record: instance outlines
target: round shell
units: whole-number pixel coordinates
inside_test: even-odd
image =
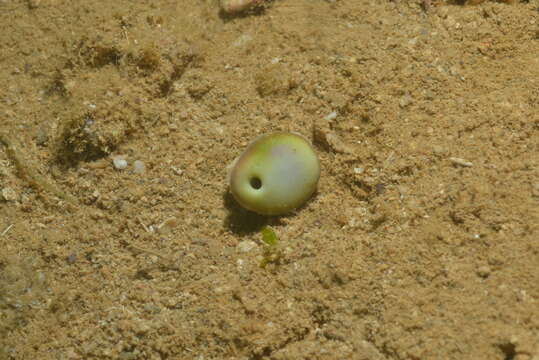
[[[251,143],[234,163],[229,178],[231,192],[240,205],[250,210],[263,215],[278,215],[287,213],[305,203],[312,195],[316,189],[320,174],[320,167],[318,159],[310,143],[302,135],[281,132],[262,136]]]

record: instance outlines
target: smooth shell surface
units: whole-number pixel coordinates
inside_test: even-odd
[[[250,210],[263,215],[278,215],[287,213],[305,203],[312,195],[316,189],[320,173],[320,167],[318,159],[310,143],[300,135],[289,133],[275,133],[260,137],[250,144],[244,152],[236,161],[230,175],[230,190],[236,200],[244,207]]]

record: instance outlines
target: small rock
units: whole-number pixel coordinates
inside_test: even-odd
[[[15,201],[19,198],[18,197],[15,191],[12,189],[8,187],[4,188],[3,188],[1,192],[2,198],[6,201]]]
[[[92,194],[92,200],[94,201],[98,199],[101,195],[99,191],[100,190],[95,189]]]
[[[252,250],[257,247],[257,244],[255,242],[247,240],[248,241],[241,241],[237,246],[238,251],[242,253],[246,253],[251,251]]]
[[[353,151],[350,146],[349,146],[343,142],[341,138],[336,134],[333,132],[331,132],[326,134],[326,139],[331,148],[334,152],[351,154],[354,152]]]
[[[380,195],[384,193],[386,188],[385,184],[379,183],[375,185],[375,190],[377,195]]]
[[[121,155],[113,157],[113,163],[114,167],[118,170],[123,170],[127,168],[128,164],[124,156],[119,156]]]
[[[408,106],[412,103],[413,99],[412,98],[409,94],[405,94],[407,95],[402,96],[399,101],[399,106],[402,108],[404,108]]]
[[[472,167],[473,165],[473,163],[461,158],[451,157],[449,159],[453,164],[458,165],[464,167]]]
[[[237,47],[241,47],[245,45],[250,42],[253,38],[251,35],[247,34],[242,34],[235,42],[234,40],[233,46]]]
[[[140,320],[140,321],[135,322],[134,330],[138,335],[142,335],[148,333],[151,329],[151,327],[148,322]]]
[[[434,145],[432,149],[433,153],[437,156],[443,156],[446,152],[446,151],[443,146],[439,145]]]
[[[35,141],[38,146],[46,146],[49,140],[49,137],[45,128],[41,127],[43,128],[39,128],[35,136]]]
[[[69,360],[78,360],[82,358],[81,356],[77,354],[74,348],[68,348],[65,353],[65,358]]]
[[[183,170],[178,167],[172,166],[171,168],[176,175],[181,176],[183,174]]]
[[[536,183],[532,185],[532,195],[535,197],[539,197],[539,183]]]
[[[255,5],[260,1],[257,0],[221,0],[220,3],[221,9],[224,13],[229,14],[236,14],[244,11],[250,8]]]
[[[148,303],[144,305],[143,308],[147,313],[153,314],[157,314],[161,312],[161,308],[151,303]]]
[[[336,119],[337,115],[337,113],[338,112],[334,111],[325,116],[324,120],[328,121],[332,121],[332,120]]]
[[[73,264],[77,261],[77,257],[76,254],[73,253],[69,255],[66,258],[66,262],[69,264]]]
[[[163,234],[167,234],[171,232],[178,224],[178,221],[176,217],[170,217],[164,221],[159,225],[157,229],[158,233]]]
[[[491,273],[491,269],[489,266],[485,265],[484,266],[480,266],[477,270],[477,275],[478,275],[483,278],[487,278],[490,274]]]
[[[134,170],[132,171],[136,174],[144,174],[146,169],[144,162],[143,162],[139,160],[135,160],[133,164]]]
[[[319,120],[313,125],[313,134],[314,142],[322,146],[328,150],[338,153],[346,153],[350,154],[353,153],[353,149],[348,145],[343,142],[339,135],[338,135],[333,131],[331,130],[330,121],[327,117]]]
[[[28,6],[30,9],[34,9],[38,8],[41,4],[41,0],[28,0]]]

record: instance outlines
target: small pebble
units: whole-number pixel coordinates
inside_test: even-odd
[[[532,195],[535,197],[539,197],[539,183],[536,183],[532,185]]]
[[[453,164],[458,165],[464,167],[472,167],[473,165],[473,163],[461,158],[451,157],[449,159]]]
[[[438,156],[440,156],[444,155],[446,151],[445,151],[444,147],[443,147],[439,145],[434,145],[432,149],[434,154]]]
[[[123,156],[117,156],[113,158],[113,163],[114,167],[118,170],[123,170],[127,168],[128,164],[127,162]]]
[[[246,253],[254,249],[257,245],[256,243],[252,241],[247,240],[245,241],[241,241],[237,246],[238,251],[242,253]]]
[[[320,119],[316,121],[313,127],[313,137],[315,142],[323,146],[327,150],[333,151],[339,153],[353,153],[353,149],[348,145],[343,142],[339,135],[336,134],[331,128],[330,123],[333,115],[337,116],[336,112],[333,112],[325,117],[324,119]]]
[[[171,168],[175,174],[180,176],[181,175],[183,174],[183,170],[178,167],[172,166]]]
[[[404,108],[408,106],[412,103],[413,99],[412,98],[409,94],[405,94],[407,95],[402,96],[399,101],[399,106],[402,108]]]
[[[164,221],[157,227],[157,231],[161,234],[167,234],[171,232],[178,224],[178,221],[176,217],[170,217]]]
[[[66,262],[69,264],[73,264],[77,261],[77,257],[76,254],[73,253],[71,254],[70,255],[66,257]]]
[[[133,164],[134,170],[132,171],[136,174],[144,174],[146,169],[144,162],[143,162],[139,160],[135,160]]]
[[[325,116],[324,120],[331,121],[335,119],[336,119],[337,115],[337,112],[334,111]]]
[[[490,267],[486,265],[482,266],[480,266],[477,270],[477,275],[478,275],[483,278],[487,278],[490,275],[491,271]]]
[[[39,7],[41,3],[41,0],[28,0],[28,7],[31,9],[35,9]]]
[[[381,183],[379,183],[375,185],[375,190],[377,195],[380,195],[384,193],[385,191],[385,185]]]
[[[234,40],[233,46],[237,47],[241,47],[245,45],[250,42],[253,39],[251,35],[247,34],[242,34],[235,42]]]
[[[8,187],[7,187],[3,189],[2,188],[1,195],[4,201],[15,201],[19,198],[18,197],[15,191],[12,189]]]
[[[220,2],[221,8],[224,13],[231,14],[236,14],[246,10],[253,6],[259,2],[259,0],[221,0]]]

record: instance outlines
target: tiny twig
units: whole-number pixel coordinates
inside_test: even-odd
[[[173,260],[167,257],[168,256],[163,255],[156,251],[148,249],[141,248],[137,246],[130,244],[129,247],[136,251],[146,253],[157,256],[168,261],[172,261]]]
[[[10,224],[0,235],[1,236],[2,236],[6,235],[9,230],[14,226],[14,224]]]
[[[451,157],[449,159],[453,164],[458,165],[465,167],[472,167],[473,165],[473,163],[461,158]]]
[[[142,226],[145,231],[149,233],[152,232],[142,221],[140,218],[141,217],[136,217],[136,218],[141,226]]]

